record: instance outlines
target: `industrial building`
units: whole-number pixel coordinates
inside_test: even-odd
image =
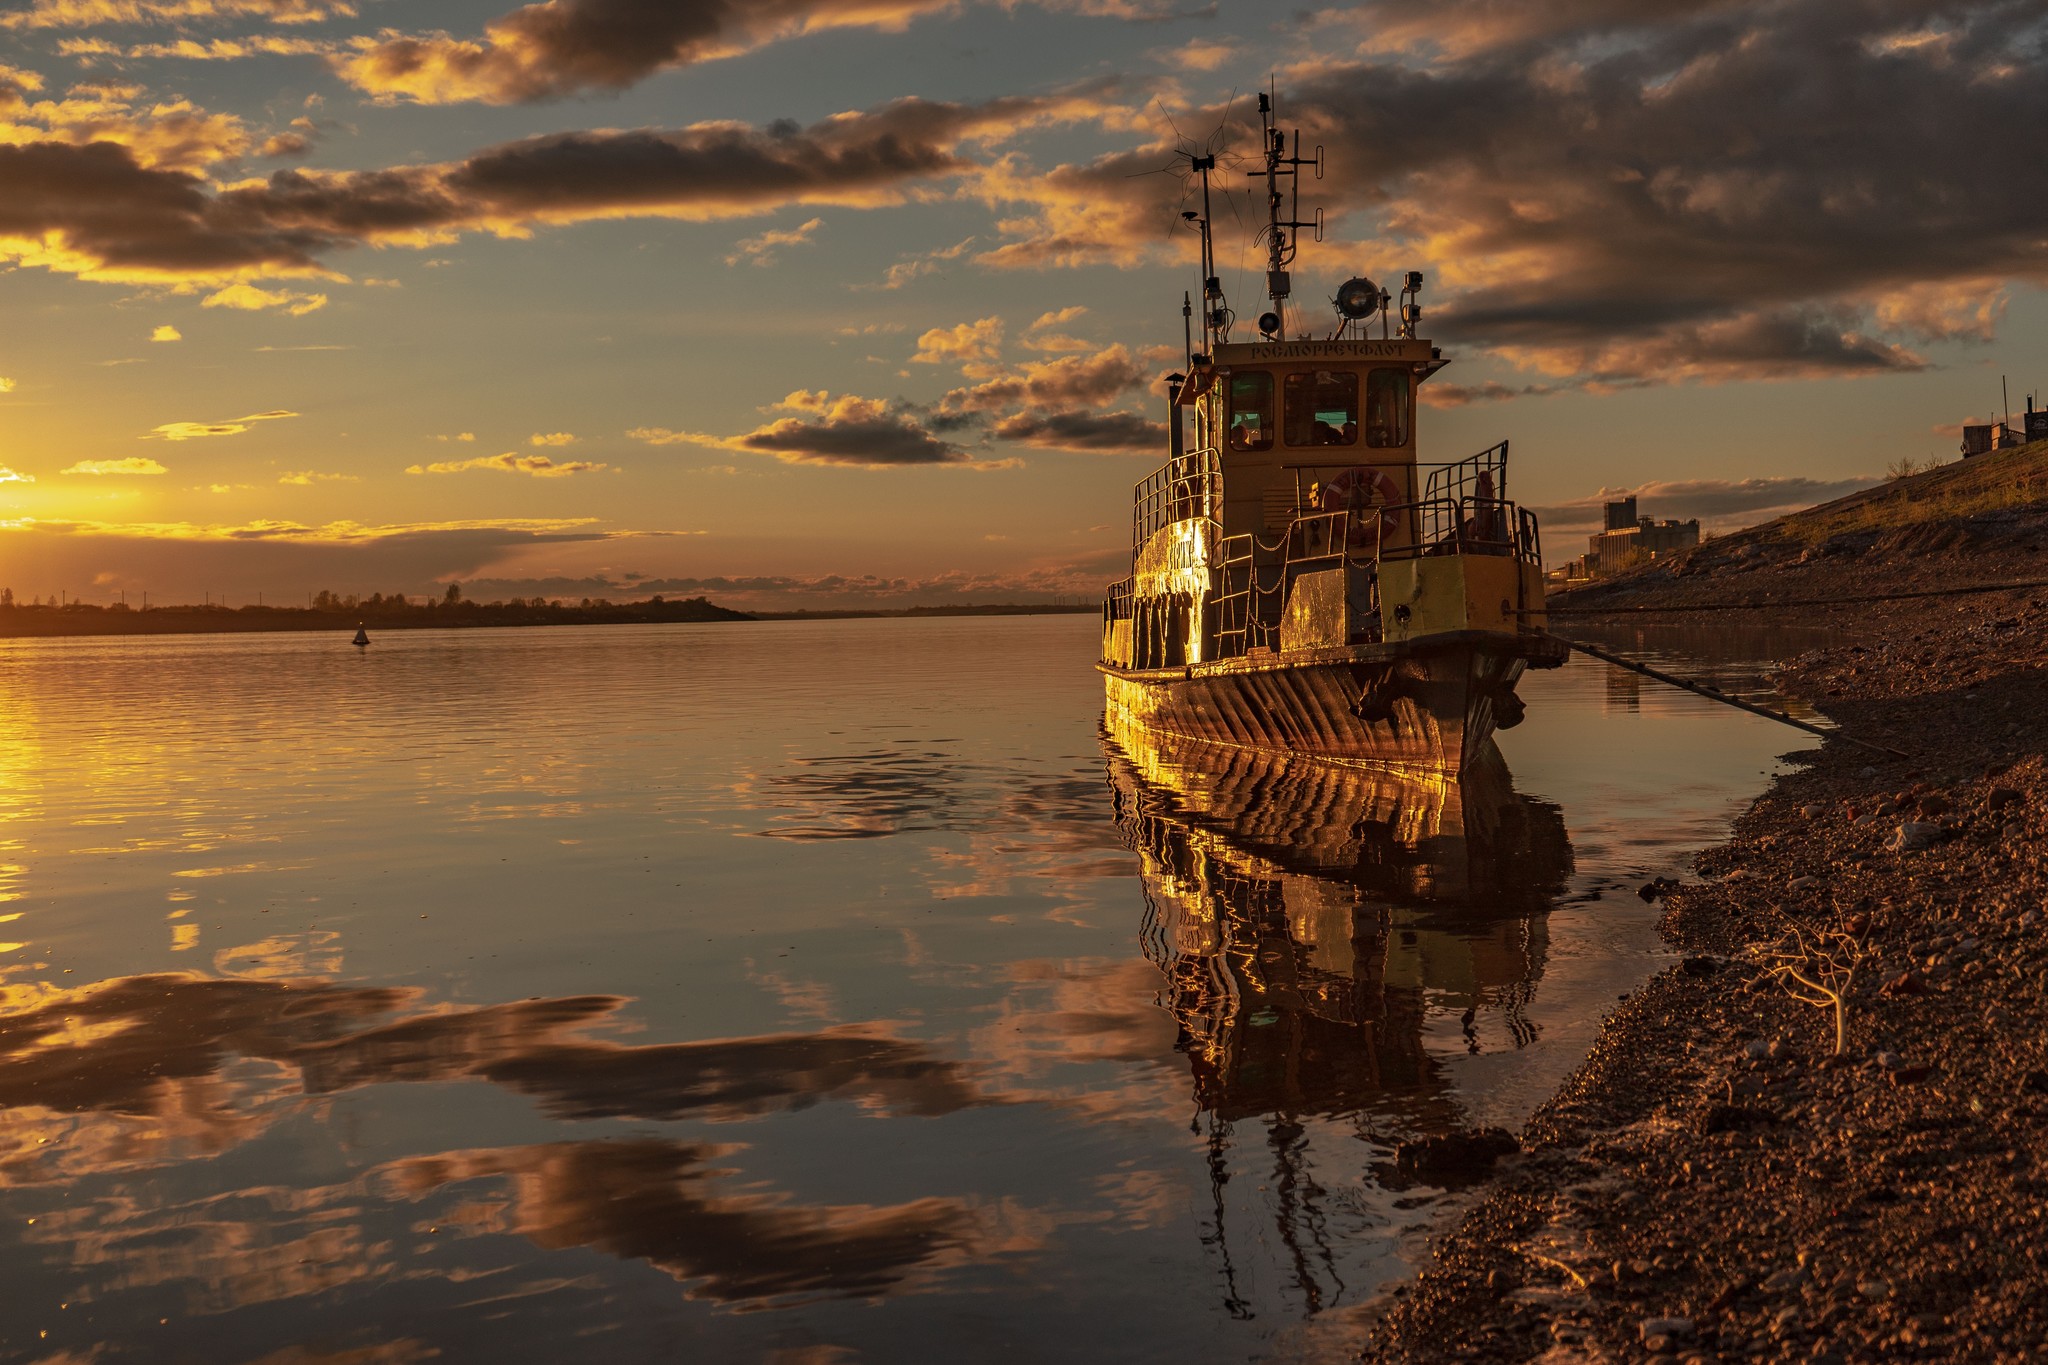
[[[1683,522],[1640,516],[1635,495],[1605,504],[1604,530],[1588,538],[1588,552],[1551,573],[1553,581],[1572,582],[1609,576],[1635,564],[1652,561],[1699,545],[1700,525],[1697,518]]]

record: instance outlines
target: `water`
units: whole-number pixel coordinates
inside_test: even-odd
[[[1502,739],[1507,768],[1457,791],[1210,758],[1103,731],[1091,617],[388,633],[366,651],[306,634],[0,643],[0,1028],[0,1355],[47,1361],[472,1360],[1248,1360],[1322,1357],[1443,1207],[1440,1191],[1394,1188],[1381,1174],[1401,1138],[1469,1122],[1518,1123],[1580,1058],[1604,1010],[1656,965],[1655,913],[1631,892],[1717,836],[1801,735],[1682,694],[1618,683],[1589,661],[1524,679],[1530,721]],[[1724,687],[1757,672],[1740,646],[1713,655]]]

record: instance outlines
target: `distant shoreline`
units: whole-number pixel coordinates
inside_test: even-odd
[[[750,622],[891,618],[1094,614],[1096,606],[1000,604],[902,608],[742,612],[694,598],[672,601],[566,606],[461,602],[418,606],[382,604],[348,609],[260,607],[166,607],[143,610],[76,605],[0,607],[0,639],[18,639],[261,632],[351,632],[360,624],[371,631],[665,623]]]

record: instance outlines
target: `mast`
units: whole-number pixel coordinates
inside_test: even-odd
[[[1292,155],[1289,151],[1287,134],[1277,129],[1273,95],[1263,91],[1259,96],[1265,167],[1246,174],[1265,180],[1270,223],[1264,230],[1268,250],[1267,293],[1273,308],[1259,317],[1259,331],[1268,338],[1285,337],[1287,300],[1291,293],[1291,278],[1288,269],[1296,255],[1301,229],[1311,229],[1315,241],[1323,240],[1322,209],[1316,209],[1313,219],[1299,220],[1299,181],[1301,167],[1313,166],[1317,180],[1323,178],[1323,147],[1318,144],[1313,157],[1302,157],[1299,130],[1294,131]],[[1287,202],[1287,217],[1282,216],[1283,201]]]

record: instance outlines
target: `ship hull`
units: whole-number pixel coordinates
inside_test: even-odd
[[[1495,731],[1520,716],[1513,689],[1526,667],[1556,667],[1565,660],[1565,647],[1545,637],[1486,631],[1461,631],[1395,644],[1257,654],[1169,669],[1129,670],[1102,663],[1108,705],[1129,723],[1201,741],[1455,774],[1480,761]]]

